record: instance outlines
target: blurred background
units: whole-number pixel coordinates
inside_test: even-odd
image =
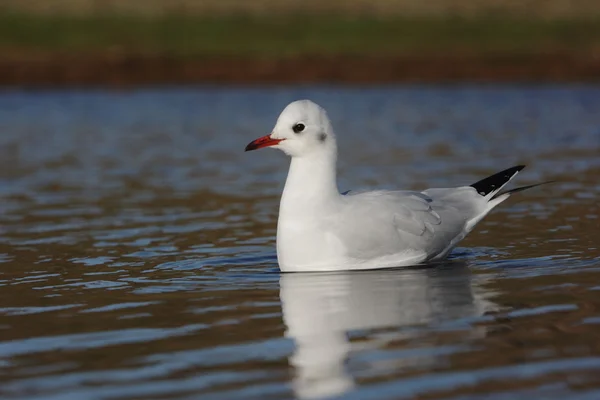
[[[596,81],[600,76],[600,3],[593,0],[436,0],[427,2],[414,0],[254,0],[149,0],[57,0],[39,1],[1,0],[0,5],[0,85],[38,85],[196,83],[374,82],[519,81]]]
[[[600,252],[598,245],[600,217],[600,1],[596,0],[111,0],[0,0],[0,396],[1,400],[276,399],[489,399],[600,399]],[[516,186],[555,181],[515,195],[478,224],[445,264],[360,273],[279,274],[275,248],[279,200],[289,165],[285,155],[269,149],[244,153],[245,144],[271,130],[280,111],[292,100],[310,98],[328,110],[339,144],[339,190],[465,186],[513,165],[528,165],[513,181]]]

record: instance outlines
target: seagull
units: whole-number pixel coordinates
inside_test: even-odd
[[[278,262],[281,272],[309,272],[376,269],[409,266],[441,260],[466,236],[483,217],[512,194],[541,184],[525,186],[502,192],[503,187],[526,166],[520,165],[502,171],[470,185],[452,188],[435,188],[422,191],[396,190],[383,190],[339,193],[336,178],[337,147],[335,133],[324,108],[309,100],[299,100],[291,103],[282,111],[271,134],[259,138],[246,145],[245,152],[270,147],[281,150],[292,158],[280,204],[276,242]]]

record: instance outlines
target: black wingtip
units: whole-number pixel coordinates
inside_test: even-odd
[[[482,196],[486,196],[493,192],[497,192],[505,185],[519,172],[525,168],[525,165],[518,165],[497,173],[479,181],[471,185],[470,186],[476,189],[477,192]]]

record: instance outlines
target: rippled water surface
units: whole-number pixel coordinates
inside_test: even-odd
[[[354,399],[422,398],[431,399],[600,398],[600,210],[600,89],[576,87],[503,87],[279,88],[264,90],[211,88],[106,92],[0,92],[0,396],[4,399],[267,399],[340,397]],[[558,182],[517,195],[488,216],[443,265],[382,271],[320,274],[279,274],[274,249],[278,199],[288,167],[285,156],[269,149],[245,154],[242,149],[251,140],[270,131],[280,110],[291,100],[309,97],[326,106],[337,130],[340,150],[340,188],[419,188],[469,184],[493,172],[522,162],[529,166],[516,179],[522,185],[550,179]]]

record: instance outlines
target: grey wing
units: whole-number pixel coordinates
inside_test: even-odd
[[[432,254],[443,251],[464,229],[466,221],[470,219],[471,210],[462,203],[468,202],[472,194],[464,193],[459,189],[432,189],[432,192],[400,191],[380,191],[348,194],[344,197],[347,202],[342,215],[337,221],[342,221],[339,227],[328,225],[345,245],[352,257],[365,258],[411,250]],[[476,193],[471,187],[471,192]]]
[[[432,208],[433,199],[423,193],[415,192],[391,192],[390,194],[396,198],[394,202],[395,206],[390,209],[393,210],[393,224],[398,231],[409,233],[418,236],[429,236],[435,234],[435,226],[440,225],[442,221],[441,216]]]
[[[418,237],[412,240],[432,254],[444,251],[451,243],[455,243],[466,235],[466,227],[469,221],[481,213],[482,206],[485,202],[472,187],[462,187],[447,189],[432,189],[422,192],[397,192],[398,206],[394,214],[394,225],[400,234],[405,232]],[[402,237],[406,239],[406,234]]]
[[[339,229],[333,228],[348,250],[351,256],[358,258],[368,258],[410,250],[422,252],[436,232],[436,227],[441,224],[442,218],[432,207],[433,200],[423,193],[406,191],[400,192],[380,191],[346,195],[348,203],[344,211],[345,215],[337,220],[343,221],[343,226]]]
[[[448,222],[456,223],[455,220],[459,220],[466,222],[476,217],[489,208],[485,197],[481,197],[473,187],[444,188],[437,188],[424,190],[423,194],[432,199],[432,207],[442,214],[444,219],[451,219]]]

